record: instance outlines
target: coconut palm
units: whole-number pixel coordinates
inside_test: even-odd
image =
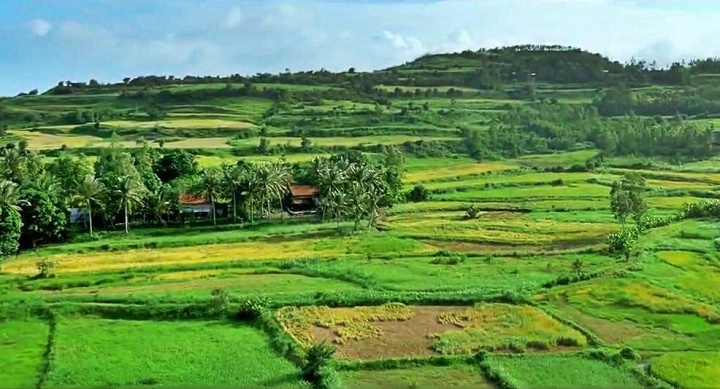
[[[281,218],[284,214],[282,211],[282,201],[285,194],[288,186],[292,181],[292,174],[290,168],[284,160],[280,158],[276,163],[272,164],[274,183],[274,196],[278,201],[281,212]]]
[[[116,192],[119,198],[119,202],[124,211],[124,216],[125,230],[126,234],[129,233],[129,213],[135,205],[141,204],[146,190],[141,181],[134,177],[125,175],[118,177],[118,180]]]
[[[222,173],[216,168],[207,168],[201,172],[199,181],[196,188],[198,193],[208,198],[211,204],[212,211],[213,224],[216,224],[216,215],[215,202],[220,195],[222,188]]]
[[[233,207],[233,221],[236,222],[237,220],[237,200],[239,189],[243,181],[244,175],[244,169],[240,166],[236,165],[234,166],[226,165],[222,165],[222,171],[225,182],[225,186],[229,188],[232,197]]]
[[[155,193],[154,193],[148,197],[148,209],[152,216],[153,221],[157,224],[165,224],[166,222],[163,218],[164,215],[168,214],[171,208],[171,203],[168,197],[168,192],[165,188],[161,188]]]
[[[261,196],[261,186],[258,171],[258,166],[254,165],[243,165],[240,169],[242,178],[240,188],[240,195],[244,196],[245,207],[249,214],[251,223],[254,223],[254,216],[256,204]]]
[[[0,210],[10,212],[15,212],[19,213],[21,209],[20,207],[21,199],[20,194],[17,189],[18,188],[17,184],[3,179],[0,183]]]
[[[88,210],[90,235],[93,236],[92,213],[92,205],[93,203],[97,204],[105,190],[105,185],[91,175],[87,175],[83,181],[77,184],[77,192],[72,201],[82,206],[86,206]]]

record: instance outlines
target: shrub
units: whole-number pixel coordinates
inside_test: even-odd
[[[479,215],[480,214],[480,210],[474,206],[474,204],[467,209],[465,214],[464,219],[468,220],[472,219],[476,219]]]
[[[430,191],[422,185],[415,185],[411,191],[406,194],[407,201],[414,202],[420,202],[427,201],[430,197]]]
[[[243,300],[240,304],[240,307],[237,314],[237,319],[243,321],[251,321],[259,318],[266,309],[270,306],[270,302],[268,299],[260,297],[254,297]]]
[[[306,356],[306,361],[303,367],[302,372],[303,379],[318,387],[322,382],[322,370],[333,356],[336,351],[334,347],[325,343],[319,343],[311,346],[308,350]]]
[[[38,269],[38,273],[37,278],[48,278],[52,276],[52,272],[56,264],[54,261],[47,258],[44,258],[36,263],[36,268]]]
[[[608,253],[612,255],[622,255],[629,261],[630,257],[635,249],[639,235],[638,229],[629,228],[621,231],[620,232],[610,233],[607,238],[608,249]]]
[[[343,387],[341,382],[340,377],[336,370],[330,367],[326,366],[321,366],[318,372],[320,377],[320,381],[316,386],[320,389],[338,389]]]
[[[211,314],[222,315],[226,313],[229,301],[229,297],[227,293],[223,290],[219,288],[216,288],[211,291],[210,309]]]
[[[720,237],[714,240],[714,243],[716,250],[720,251]]]
[[[625,348],[622,348],[619,354],[625,359],[632,360],[638,360],[640,359],[640,355],[633,349],[628,347],[623,347]]]

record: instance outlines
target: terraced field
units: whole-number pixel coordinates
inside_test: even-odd
[[[377,99],[345,74],[342,83],[256,82],[249,91],[243,83],[214,82],[112,87],[94,94],[84,91],[64,96],[51,93],[0,100],[0,112],[14,118],[2,140],[23,160],[35,155],[43,164],[82,154],[93,167],[111,149],[138,158],[123,168],[144,168],[158,177],[187,161],[193,177],[157,183],[158,193],[209,192],[196,186],[203,174],[222,166],[275,166],[281,160],[297,183],[309,183],[321,173],[319,158],[367,159],[399,170],[381,170],[382,180],[398,172],[396,199],[382,198],[377,214],[367,211],[354,220],[349,211],[327,212],[328,217],[280,215],[274,204],[283,196],[249,200],[257,186],[218,190],[214,200],[230,209],[234,195],[246,205],[237,208],[238,220],[220,215],[217,221],[165,217],[161,207],[171,202],[162,196],[148,218],[149,203],[132,209],[125,234],[122,214],[97,216],[94,237],[84,224],[73,225],[64,244],[32,244],[0,261],[0,387],[120,386],[228,386],[358,388],[383,387],[430,388],[449,386],[476,388],[593,387],[695,388],[720,386],[720,250],[717,200],[720,196],[720,160],[714,156],[612,154],[587,139],[550,139],[544,132],[566,132],[589,123],[562,127],[543,118],[523,147],[514,148],[496,139],[511,130],[512,112],[533,116],[543,109],[572,106],[582,111],[594,101],[596,85],[537,83],[537,101],[516,95],[519,84],[484,90],[463,86],[374,85]],[[610,199],[613,183],[633,174],[643,178],[645,187],[638,191],[648,211],[639,224],[630,216],[624,225],[614,216]],[[477,71],[476,65],[449,67],[441,62],[424,69],[408,65],[396,73],[413,77]],[[623,231],[639,231],[627,256],[612,250],[608,237]],[[14,159],[1,156],[0,173],[14,176],[50,166],[12,165]],[[633,87],[640,102],[672,87]],[[687,122],[713,124],[718,119],[688,117]],[[159,158],[170,155],[183,157],[162,166]],[[611,130],[618,117],[599,117]],[[323,344],[334,349],[334,355],[321,355]],[[261,204],[251,222],[247,210]],[[61,191],[73,181],[51,185]],[[267,176],[254,183],[269,186]],[[323,183],[332,188],[341,178]]]

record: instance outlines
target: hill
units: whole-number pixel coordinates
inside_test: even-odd
[[[718,283],[720,157],[715,123],[720,121],[720,90],[717,61],[710,59],[660,69],[645,63],[621,64],[579,49],[551,46],[520,46],[450,54],[428,55],[403,65],[368,73],[318,71],[219,77],[143,76],[112,84],[64,81],[47,91],[0,99],[0,191],[0,365],[3,383],[20,386],[244,385],[270,387],[464,387],[715,387],[720,349],[720,293],[708,286]]]

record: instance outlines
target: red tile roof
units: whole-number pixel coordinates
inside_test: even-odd
[[[291,196],[296,197],[300,197],[313,196],[319,193],[318,189],[312,186],[306,185],[290,185],[289,189]]]
[[[179,198],[179,202],[183,205],[197,205],[206,204],[210,202],[203,196],[200,196],[189,194],[181,194]]]

